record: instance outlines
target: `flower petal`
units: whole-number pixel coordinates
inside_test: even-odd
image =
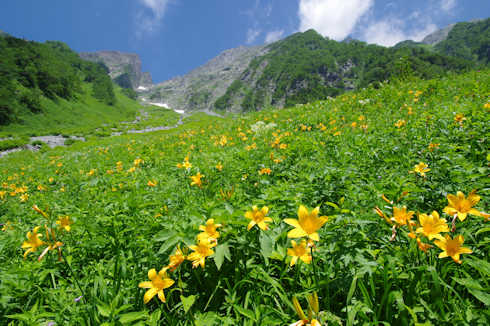
[[[145,304],[149,302],[157,293],[158,292],[157,288],[152,287],[147,291],[146,292],[144,296],[144,302]]]
[[[138,287],[143,288],[151,288],[153,286],[152,282],[146,281],[144,282],[140,282],[138,286]]]
[[[266,215],[268,214],[269,208],[267,206],[263,206],[265,207],[262,207],[261,212],[264,214],[262,215]]]
[[[152,280],[157,276],[157,273],[155,269],[153,268],[152,270],[151,268],[148,272],[148,277],[151,281]]]
[[[157,294],[158,294],[158,298],[164,303],[166,302],[166,300],[163,290],[159,290]]]
[[[298,215],[299,219],[302,219],[308,216],[309,215],[308,211],[306,207],[302,205],[301,204],[298,210]]]
[[[298,238],[309,235],[301,228],[296,228],[294,229],[289,231],[287,235],[288,238]]]
[[[317,232],[314,233],[310,234],[309,233],[308,237],[313,240],[315,241],[319,241],[320,240],[319,236]]]
[[[288,218],[283,220],[285,223],[297,228],[301,228],[301,227],[298,220],[296,219]]]

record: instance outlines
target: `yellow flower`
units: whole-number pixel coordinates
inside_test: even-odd
[[[57,219],[56,224],[58,224],[60,229],[63,229],[68,232],[71,230],[71,226],[70,225],[74,223],[71,221],[69,216],[60,216],[58,220]]]
[[[155,269],[148,270],[148,278],[150,279],[150,283],[149,281],[139,283],[139,288],[145,288],[149,289],[144,296],[144,304],[148,303],[156,294],[162,302],[166,302],[166,299],[163,290],[172,286],[175,282],[175,281],[167,277],[166,271],[165,267],[157,273]]]
[[[454,120],[455,122],[460,124],[461,126],[463,122],[463,121],[467,120],[466,119],[463,114],[459,113],[454,116]]]
[[[0,191],[0,199],[4,199],[6,194],[6,191]]]
[[[190,177],[192,181],[190,186],[195,185],[199,187],[203,186],[202,185],[202,181],[201,178],[205,176],[203,175],[201,175],[199,171],[196,175]]]
[[[28,200],[29,196],[27,193],[25,194],[23,194],[19,197],[21,202],[26,202]]]
[[[257,206],[252,206],[252,211],[248,211],[244,214],[246,218],[251,220],[247,226],[247,230],[250,230],[253,226],[258,225],[258,227],[262,230],[268,230],[268,226],[267,223],[269,222],[273,222],[271,218],[266,216],[268,213],[269,209],[266,205],[259,210]]]
[[[414,211],[408,211],[407,213],[407,209],[406,206],[401,207],[403,208],[393,207],[393,216],[391,220],[401,226],[406,225],[407,225],[412,222],[411,219],[414,213]]]
[[[223,166],[220,161],[215,167],[218,171],[222,171],[223,167]]]
[[[43,216],[43,217],[48,218],[48,217],[47,213],[46,213],[39,208],[35,203],[32,207],[35,211]]]
[[[448,226],[446,223],[446,219],[440,218],[437,211],[433,211],[431,215],[423,214],[419,214],[419,220],[421,227],[416,229],[416,233],[421,233],[425,236],[430,240],[436,238],[441,240],[444,238],[439,234],[442,232],[449,232]]]
[[[209,219],[206,221],[206,225],[200,225],[198,230],[203,231],[203,232],[198,235],[198,240],[212,239],[216,239],[220,237],[219,231],[215,230],[219,227],[222,227],[222,224],[216,224],[214,223],[214,219]]]
[[[26,252],[24,254],[24,258],[26,258],[29,253],[34,252],[36,251],[38,247],[39,247],[46,243],[39,238],[43,235],[37,233],[40,227],[41,226],[37,226],[33,229],[32,233],[30,230],[27,234],[28,241],[24,241],[21,247],[21,248],[25,249],[28,248]]]
[[[141,164],[145,162],[141,159],[139,158],[138,158],[133,161],[135,162],[133,162],[135,167],[139,166]]]
[[[460,255],[461,254],[469,253],[467,254],[473,253],[470,248],[460,246],[463,244],[464,240],[463,236],[461,235],[456,236],[454,239],[451,239],[450,235],[446,234],[444,239],[434,241],[434,244],[444,251],[439,254],[439,258],[451,257],[456,263],[461,264]]]
[[[394,124],[397,128],[401,128],[401,127],[406,125],[406,121],[402,119],[400,120],[399,120]]]
[[[270,175],[272,171],[271,170],[270,168],[261,168],[263,169],[259,170],[259,174],[261,175],[265,174]]]
[[[439,148],[440,144],[441,143],[430,143],[429,146],[429,151],[432,151],[430,152],[434,151],[434,150]]]
[[[6,221],[3,225],[3,226],[1,230],[1,231],[5,232],[11,229],[13,229],[13,228],[10,221]]]
[[[304,205],[300,205],[298,212],[298,219],[289,218],[284,220],[284,222],[296,228],[289,231],[287,235],[290,238],[297,238],[305,236],[315,241],[319,241],[319,236],[317,232],[327,221],[329,217],[325,216],[318,217],[319,211],[319,207],[314,208],[310,213]]]
[[[294,323],[289,325],[290,326],[321,326],[321,325],[318,320],[312,318],[311,314],[312,316],[313,310],[317,315],[318,313],[318,298],[316,294],[316,292],[313,297],[314,299],[310,300],[314,307],[311,307],[312,304],[310,304],[310,309],[308,309],[309,316],[307,318],[301,306],[296,297],[292,298],[294,308],[300,319],[300,320]],[[316,303],[315,301],[316,298]]]
[[[290,264],[290,266],[294,266],[299,258],[300,259],[305,263],[308,264],[312,261],[311,250],[312,249],[308,248],[307,243],[305,239],[303,239],[300,244],[297,244],[296,241],[292,240],[291,241],[292,248],[288,248],[287,250],[287,254],[292,257]]]
[[[156,186],[158,182],[154,180],[149,180],[147,184],[147,185],[151,187],[155,187]]]
[[[192,166],[192,164],[190,162],[186,161],[181,165],[181,166],[186,169],[190,169]]]
[[[174,254],[169,257],[170,262],[168,266],[166,267],[172,272],[173,272],[185,261],[186,257],[183,253],[179,245],[178,245]]]
[[[208,240],[200,240],[202,241],[198,241],[197,245],[193,245],[189,246],[190,249],[194,251],[194,252],[188,255],[187,259],[193,262],[192,263],[193,268],[195,268],[200,265],[203,269],[205,266],[205,258],[214,254],[214,250],[210,249],[216,246],[216,242],[211,242]]]
[[[425,173],[431,170],[429,168],[428,170],[428,165],[422,162],[420,162],[420,163],[414,166],[414,170],[410,172],[414,173],[418,173],[422,176],[425,176]]]
[[[468,214],[479,216],[484,216],[482,217],[488,218],[489,214],[483,213],[471,207],[475,206],[480,200],[480,196],[476,195],[476,190],[471,191],[466,199],[465,196],[462,192],[458,191],[456,196],[448,193],[447,197],[449,205],[445,207],[443,211],[447,214],[451,216],[457,215],[460,221],[464,221]]]

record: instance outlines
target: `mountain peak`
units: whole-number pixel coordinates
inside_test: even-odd
[[[140,87],[150,87],[153,83],[150,73],[141,71],[141,60],[138,54],[130,53],[125,53],[117,51],[107,50],[92,52],[83,52],[79,54],[82,59],[95,62],[102,62],[108,67],[111,78],[122,87],[127,88],[137,89]]]

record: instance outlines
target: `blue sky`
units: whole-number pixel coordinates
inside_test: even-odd
[[[490,17],[490,0],[415,0],[407,1],[371,0],[82,0],[2,0],[0,4],[0,29],[14,36],[36,41],[57,40],[65,42],[76,51],[116,50],[139,54],[143,62],[143,70],[150,71],[155,82],[160,82],[186,73],[219,54],[223,50],[243,45],[257,45],[283,38],[293,33],[311,28],[333,39],[341,40],[350,35],[356,39],[388,46],[405,39],[419,40],[428,33],[452,23]]]

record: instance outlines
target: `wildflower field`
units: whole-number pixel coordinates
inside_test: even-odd
[[[490,70],[426,81],[414,80],[387,83],[328,100],[281,110],[272,109],[222,118],[198,114],[185,118],[182,125],[171,130],[147,134],[104,138],[40,153],[18,152],[0,159],[0,324],[14,325],[490,325],[489,248],[490,156],[488,143],[490,120]]]

